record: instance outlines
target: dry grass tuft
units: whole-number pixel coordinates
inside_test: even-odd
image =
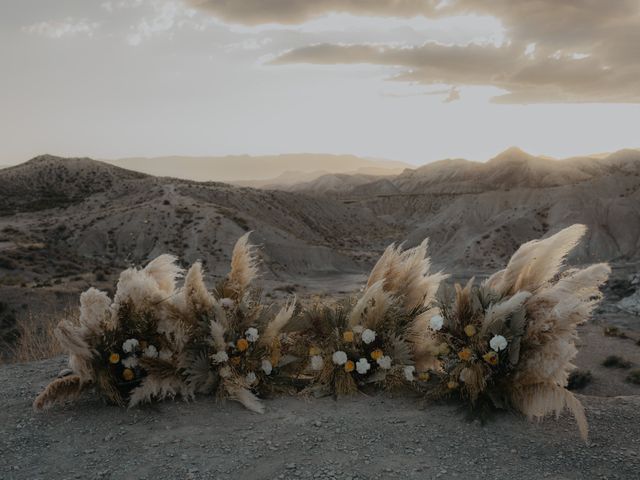
[[[68,319],[77,324],[78,317],[78,313],[69,308],[65,310],[63,314],[47,314],[35,315],[30,313],[19,322],[19,336],[14,346],[9,349],[10,353],[8,361],[15,363],[21,363],[47,359],[63,354],[64,351],[55,335],[55,330],[62,317]]]

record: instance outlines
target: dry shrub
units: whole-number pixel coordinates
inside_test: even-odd
[[[65,353],[55,336],[54,332],[59,322],[63,318],[68,319],[75,323],[78,316],[77,311],[68,308],[61,314],[41,314],[37,315],[30,313],[18,321],[18,326],[19,336],[15,344],[11,349],[10,361],[20,363],[41,360],[51,358]]]

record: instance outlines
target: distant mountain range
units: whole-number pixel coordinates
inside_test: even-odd
[[[500,267],[522,242],[550,234],[572,223],[585,223],[589,228],[588,237],[573,257],[576,262],[609,261],[629,264],[640,261],[640,151],[624,150],[605,156],[590,156],[559,160],[531,156],[513,147],[485,163],[457,159],[445,160],[394,174],[346,173],[327,174],[292,185],[273,185],[270,190],[152,176],[86,158],[66,159],[46,155],[0,171],[0,276],[11,272],[11,266],[21,266],[20,279],[27,282],[63,271],[75,276],[95,264],[116,266],[143,262],[163,252],[173,253],[188,262],[203,259],[209,271],[219,276],[225,272],[232,242],[245,231],[254,230],[254,241],[261,243],[268,274],[281,278],[299,275],[311,280],[316,275],[363,272],[368,269],[387,243],[406,240],[410,246],[429,236],[433,263],[451,270],[484,271]]]
[[[396,161],[369,159],[348,155],[312,154],[302,153],[267,156],[257,156],[239,155],[216,157],[199,157],[177,156],[146,158],[127,158],[104,161],[110,164],[156,176],[162,176],[199,181],[216,181],[254,187],[272,187],[285,186],[313,180],[325,174],[345,173],[379,175],[396,175],[412,165]]]

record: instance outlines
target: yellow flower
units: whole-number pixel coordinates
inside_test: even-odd
[[[452,380],[450,380],[447,384],[448,389],[452,390],[457,388],[458,387],[458,383]]]
[[[351,331],[347,331],[343,332],[343,340],[348,343],[352,343],[354,340],[354,333]]]
[[[371,357],[372,359],[377,361],[378,359],[382,358],[384,354],[382,350],[381,349],[377,349],[372,352],[371,353]]]
[[[249,344],[247,340],[243,338],[241,338],[236,342],[236,346],[239,351],[243,352],[247,350],[249,346]]]
[[[344,369],[347,373],[351,372],[355,369],[355,365],[353,361],[349,360],[344,364]]]
[[[123,370],[122,376],[125,381],[131,381],[135,377],[134,372],[130,369],[127,368]]]
[[[430,376],[428,372],[420,372],[418,375],[418,379],[421,381],[425,381],[425,382],[429,380]]]
[[[449,354],[450,351],[449,347],[446,343],[442,343],[439,347],[439,354],[441,355],[445,355]]]
[[[117,364],[120,360],[120,355],[117,353],[111,353],[109,357],[109,362],[112,364]]]
[[[313,346],[309,348],[309,356],[314,356],[322,354],[320,348]]]
[[[484,355],[483,354],[483,359],[489,364],[493,366],[495,366],[498,364],[499,360],[498,354],[494,351],[490,351]]]
[[[472,352],[471,350],[467,348],[463,348],[462,350],[458,352],[458,356],[461,360],[466,361],[470,360],[471,356],[472,356]]]
[[[474,325],[470,324],[466,326],[465,326],[464,330],[465,334],[469,337],[473,337],[477,332],[476,328]]]

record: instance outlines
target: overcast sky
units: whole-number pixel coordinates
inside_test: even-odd
[[[18,163],[41,153],[109,158],[133,156],[259,154],[302,152],[346,153],[422,163],[452,156],[483,160],[514,144],[534,154],[566,156],[640,146],[640,0],[490,0],[55,0],[0,0],[0,164]]]

